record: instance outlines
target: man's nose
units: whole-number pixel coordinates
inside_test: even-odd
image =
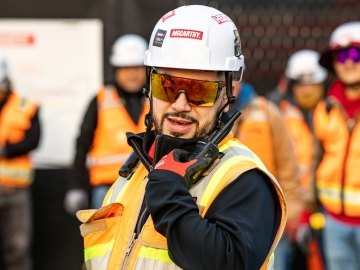
[[[181,92],[177,98],[173,104],[172,102],[172,107],[177,111],[181,112],[186,111],[190,111],[191,109],[191,107],[186,97],[186,94]]]

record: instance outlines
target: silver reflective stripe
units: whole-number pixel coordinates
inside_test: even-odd
[[[134,269],[137,270],[147,270],[151,269],[162,270],[180,270],[183,269],[179,267],[173,263],[169,263],[157,260],[146,258],[141,258],[139,257],[137,261]]]
[[[349,191],[345,190],[344,197],[346,202],[352,205],[360,206],[360,190],[354,191]]]
[[[116,200],[120,192],[127,182],[127,179],[124,177],[118,177],[118,178],[115,183],[116,183],[113,187],[112,193],[111,194],[110,203],[116,202]]]
[[[95,257],[85,262],[86,268],[86,270],[106,270],[108,269],[108,265],[110,260],[110,255],[111,257],[112,250],[108,250],[104,255],[97,257]]]
[[[101,109],[106,109],[116,107],[124,103],[120,100],[122,99],[115,99],[114,96],[114,91],[116,91],[115,89],[108,87],[105,90],[105,97],[103,102],[99,104],[98,103],[98,108]]]
[[[87,160],[87,166],[104,165],[123,163],[128,159],[129,155],[129,153],[125,154],[122,154],[110,156],[100,157],[88,157]]]
[[[11,168],[7,168],[3,166],[0,165],[0,176],[4,178],[12,179],[13,178],[18,179],[31,180],[33,175],[33,174],[32,170],[28,169]]]
[[[341,193],[340,193],[339,189],[321,188],[319,188],[318,193],[319,193],[319,197],[325,199],[335,201],[340,201],[341,197]]]
[[[266,270],[274,270],[274,263],[276,258],[274,256],[274,252],[270,257],[268,261],[268,262]]]

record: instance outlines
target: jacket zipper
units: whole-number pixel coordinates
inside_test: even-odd
[[[132,233],[134,234],[132,235],[130,243],[126,251],[124,259],[124,262],[121,268],[121,270],[124,270],[128,268],[129,264],[130,254],[132,250],[133,246],[134,247],[136,240],[136,233]]]
[[[131,239],[131,240],[125,254],[124,261],[123,266],[122,264],[121,270],[124,270],[128,268],[129,264],[130,255],[133,248],[136,242],[137,238],[141,231],[142,227],[144,223],[143,220],[148,218],[149,214],[146,205],[145,208],[141,214],[139,218],[139,220]]]

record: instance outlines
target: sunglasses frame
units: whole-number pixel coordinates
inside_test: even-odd
[[[353,63],[360,63],[360,48],[354,47],[350,47],[346,48],[340,49],[334,52],[334,56],[333,57],[335,61],[341,64],[343,64],[350,59],[351,59]],[[357,51],[357,58],[351,56],[351,52],[349,51]],[[338,56],[341,52],[343,55],[343,57]]]
[[[203,105],[205,104],[209,104],[209,102],[201,104],[197,104],[191,101],[194,101],[188,97],[188,93],[186,89],[179,90],[176,95],[174,101],[169,100],[165,100],[159,97],[156,97],[162,100],[168,102],[174,103],[182,92],[183,93],[185,94],[188,102],[191,106],[196,107],[209,107],[213,106],[219,97],[221,91],[224,87],[226,85],[226,81],[210,81],[194,79],[169,75],[167,74],[163,74],[157,73],[156,69],[152,67],[150,74],[150,86],[152,83],[152,75],[154,74],[162,76],[166,76],[172,78],[188,80],[210,83],[217,83],[218,85],[216,95],[213,102],[212,101],[210,105]]]

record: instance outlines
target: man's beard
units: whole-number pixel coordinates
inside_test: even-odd
[[[163,134],[163,130],[162,127],[165,120],[168,116],[171,116],[185,119],[195,123],[195,127],[196,125],[194,136],[191,137],[194,138],[199,138],[204,137],[211,132],[215,125],[215,121],[207,121],[200,126],[198,121],[195,119],[191,117],[186,114],[182,113],[172,112],[174,113],[165,113],[162,117],[160,122],[159,119],[154,116],[154,121],[155,129],[159,134]],[[169,136],[170,135],[177,138],[182,137],[183,133],[174,132],[170,132]]]

